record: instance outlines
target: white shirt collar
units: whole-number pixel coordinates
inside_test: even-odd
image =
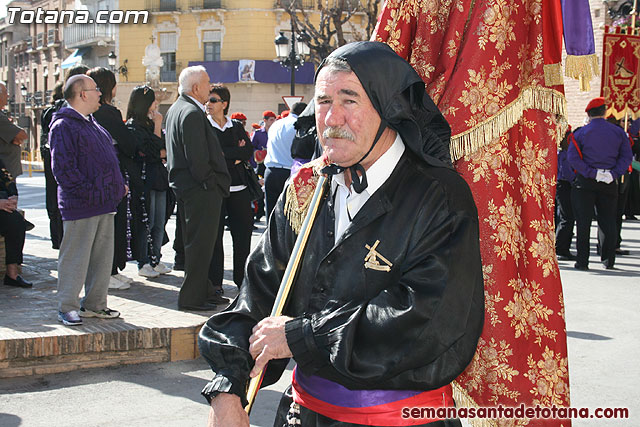
[[[70,108],[75,111],[80,115],[86,120],[90,121],[90,117],[89,115],[85,115],[81,113],[76,109],[74,108],[70,105],[68,105],[68,108]]]
[[[205,106],[196,99],[190,95],[189,95],[185,93],[184,95],[194,101],[195,104],[200,107],[200,108],[206,115],[206,110]]]
[[[368,185],[365,191],[371,196],[390,176],[405,150],[405,145],[398,132],[394,141],[391,147],[379,158],[369,168],[366,173]],[[345,187],[344,172],[334,176],[332,183],[332,191],[335,191],[335,186],[339,184]],[[351,189],[352,193],[355,192]]]
[[[332,192],[335,202],[335,223],[334,244],[338,241],[347,229],[359,211],[369,199],[388,179],[399,162],[401,157],[405,150],[405,146],[398,133],[393,144],[366,172],[368,184],[367,188],[360,194],[356,193],[352,188],[347,189],[344,180],[344,173],[336,174],[332,180]]]
[[[213,127],[223,132],[228,128],[232,128],[233,127],[233,123],[231,119],[230,118],[225,116],[226,120],[225,124],[221,127],[219,125],[210,115],[207,115],[208,118]]]

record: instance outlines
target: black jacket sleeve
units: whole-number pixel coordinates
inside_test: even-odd
[[[229,129],[224,133],[231,132],[232,134],[230,141],[222,144],[222,148],[226,161],[232,163],[236,160],[246,161],[250,160],[253,155],[253,147],[249,138],[241,123],[233,120],[233,128]],[[238,143],[240,140],[245,140],[245,146],[239,146]],[[222,138],[228,138],[228,136],[223,134]]]
[[[120,153],[128,157],[132,158],[136,155],[137,151],[136,141],[131,132],[124,123],[122,117],[121,112],[116,108],[114,106],[103,104],[93,115],[97,122],[108,131],[111,136],[116,142],[116,147]]]

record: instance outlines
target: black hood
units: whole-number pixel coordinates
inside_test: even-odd
[[[356,74],[378,114],[387,122],[388,126],[398,132],[409,149],[431,166],[442,167],[452,167],[449,148],[451,133],[449,125],[425,90],[424,82],[408,62],[399,56],[385,43],[364,41],[347,44],[333,51],[328,58],[339,58],[345,60]],[[315,79],[326,62],[326,60],[321,63],[316,72]]]

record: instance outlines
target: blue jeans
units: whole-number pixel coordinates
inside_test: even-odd
[[[149,209],[148,214],[150,235],[153,243],[153,254],[156,258],[156,262],[154,266],[160,263],[162,242],[163,240],[165,228],[166,206],[166,191],[160,191],[150,190],[148,194],[149,200]],[[145,244],[145,253],[144,262],[139,262],[139,268],[148,263],[151,264],[151,261],[149,251],[149,246]],[[143,226],[143,234],[146,240],[146,228]]]

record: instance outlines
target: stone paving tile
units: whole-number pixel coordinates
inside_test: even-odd
[[[66,327],[57,321],[57,250],[52,249],[49,238],[48,220],[44,206],[44,178],[36,173],[33,177],[19,177],[20,207],[25,210],[26,217],[37,226],[32,231],[28,232],[24,250],[23,277],[35,284],[32,289],[11,288],[0,284],[0,340],[23,339],[40,337],[78,336],[100,332],[104,333],[151,328],[176,328],[197,326],[205,322],[212,313],[183,312],[177,310],[177,298],[183,275],[180,270],[152,279],[137,276],[137,265],[130,261],[122,273],[134,280],[129,290],[109,290],[108,306],[123,313],[121,318],[112,320],[84,319],[82,326]],[[232,281],[232,240],[229,232],[225,230],[225,278],[224,283],[225,297],[232,298],[238,293]],[[162,247],[162,261],[171,267],[175,253],[172,248],[175,226],[175,215],[167,225],[167,233],[172,241]],[[253,234],[252,245],[256,245],[264,226],[264,219]]]

